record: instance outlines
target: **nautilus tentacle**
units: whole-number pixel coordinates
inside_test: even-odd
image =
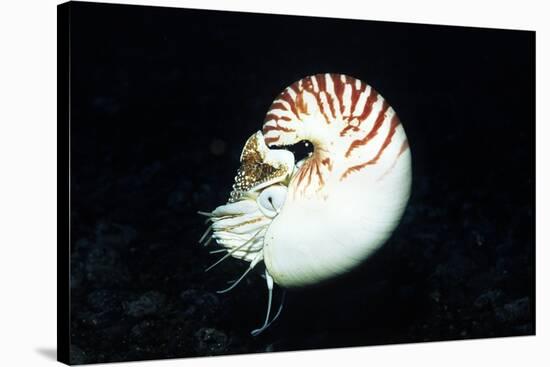
[[[306,77],[286,88],[273,102],[266,116],[262,130],[252,135],[246,143],[241,156],[241,162],[228,203],[217,208],[212,213],[203,213],[212,224],[200,240],[208,243],[212,238],[228,251],[214,266],[231,256],[251,263],[239,281],[262,260],[265,264],[265,274],[268,290],[268,307],[264,326],[253,331],[254,336],[266,329],[280,314],[283,304],[270,322],[273,283],[286,287],[300,287],[320,282],[351,270],[367,258],[389,238],[401,218],[410,194],[411,178],[411,156],[405,132],[394,110],[372,87],[357,79],[340,74],[324,74]],[[294,155],[285,149],[270,149],[294,144],[301,141],[312,142],[314,152],[295,164]]]
[[[226,249],[226,254],[205,270],[208,271],[228,258],[232,257],[250,262],[249,266],[243,274],[227,288],[217,293],[225,293],[232,289],[253,269],[263,260],[263,239],[270,223],[278,215],[287,195],[287,186],[295,169],[294,160],[294,155],[290,152],[282,150],[270,150],[266,145],[262,134],[259,130],[248,139],[241,155],[241,165],[235,178],[235,182],[227,204],[218,207],[210,213],[198,212],[208,217],[207,221],[212,223],[199,241],[208,244],[212,238]],[[270,325],[279,315],[282,309],[283,296],[279,310],[271,321],[269,319],[271,311],[273,284],[273,279],[266,270],[265,274],[268,290],[268,305],[266,319],[262,327],[252,331],[252,335],[258,335]]]

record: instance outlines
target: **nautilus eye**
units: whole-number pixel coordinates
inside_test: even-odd
[[[207,214],[213,223],[201,241],[213,230],[212,236],[227,252],[221,260],[232,257],[249,261],[250,265],[243,277],[262,260],[265,265],[265,276],[268,287],[268,308],[265,323],[254,334],[264,331],[279,313],[269,322],[273,283],[285,288],[309,286],[346,273],[360,264],[386,242],[398,224],[409,198],[411,183],[411,155],[405,132],[395,111],[378,92],[364,82],[349,76],[337,74],[319,74],[304,78],[287,87],[273,102],[267,114],[261,131],[254,134],[246,143],[241,156],[241,164],[228,203]],[[305,140],[313,145],[313,152],[296,164],[292,153],[284,149],[269,149],[276,146],[283,148]]]
[[[284,203],[286,196],[287,192],[287,188],[282,185],[275,185],[269,187],[262,191],[257,200],[258,205],[260,210],[266,217],[273,218],[278,214]]]

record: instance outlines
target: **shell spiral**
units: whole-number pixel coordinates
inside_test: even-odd
[[[411,155],[405,132],[395,111],[378,92],[364,82],[349,76],[337,74],[321,74],[306,77],[287,87],[273,102],[266,116],[262,130],[265,143],[270,147],[291,145],[304,140],[311,142],[314,149],[311,155],[297,163],[297,170],[290,179],[286,199],[279,213],[268,227],[264,237],[263,257],[267,270],[276,283],[284,287],[297,287],[310,285],[347,272],[362,262],[387,240],[397,225],[403,213],[410,194],[411,180]]]

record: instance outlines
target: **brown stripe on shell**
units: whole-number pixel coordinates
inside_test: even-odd
[[[369,164],[375,164],[378,160],[379,159],[383,152],[390,143],[395,132],[400,123],[399,119],[395,113],[391,120],[390,129],[387,136],[377,154],[374,158],[369,161]]]
[[[274,102],[270,107],[269,111],[273,110],[278,109],[286,111],[288,111],[287,107],[282,103],[280,102]]]
[[[320,185],[320,186],[324,186],[324,182],[320,169],[319,165],[318,160],[316,160],[315,165],[316,169],[316,173],[319,179]]]
[[[358,147],[367,144],[371,139],[375,137],[379,129],[383,123],[385,119],[385,114],[390,107],[388,103],[384,99],[383,105],[372,128],[369,132],[364,138],[355,140],[351,143],[344,157],[349,157],[352,151]]]
[[[293,180],[292,184],[299,188],[307,177],[306,187],[310,185],[312,181],[313,177],[317,176],[319,184],[318,187],[319,189],[324,186],[325,182],[321,168],[320,164],[325,165],[324,160],[321,161],[320,157],[314,155],[305,161],[300,168]],[[330,162],[330,160],[327,161]]]
[[[358,171],[369,165],[376,164],[378,160],[384,151],[390,143],[395,132],[400,123],[399,119],[398,119],[397,115],[394,115],[391,120],[390,130],[378,152],[375,157],[364,163],[357,165],[352,166],[347,169],[341,176],[341,180],[347,177],[351,172]]]
[[[372,110],[374,103],[380,98],[377,92],[371,87],[371,91],[369,95],[366,100],[364,108],[362,112],[358,117],[359,123],[362,123],[370,114]]]
[[[330,158],[328,158],[328,157],[324,159],[320,162],[324,165],[327,166],[328,170],[331,171],[332,171],[332,164]]]
[[[274,120],[279,121],[277,120],[291,121],[291,118],[287,116],[279,116],[271,112],[267,114],[264,120],[264,123],[270,120]]]
[[[321,98],[321,93],[324,92],[327,102],[330,113],[333,119],[336,118],[335,111],[333,105],[333,101],[332,97],[326,91],[326,82],[324,74],[318,74],[311,77],[317,82],[319,90],[320,91],[314,94],[317,94],[320,102]],[[328,117],[328,112],[326,109],[326,105],[324,109],[322,103],[323,102],[319,103],[320,109],[326,117],[327,123],[330,123],[330,119]]]
[[[305,83],[303,83],[304,87],[308,93],[312,94],[315,98],[318,108],[321,112],[327,124],[330,124],[330,120],[324,108],[323,109],[323,105],[320,92],[317,93],[314,91],[312,79],[316,76],[310,76],[312,77],[307,77]]]
[[[297,119],[300,119],[297,108],[296,107],[295,101],[293,100],[288,91],[289,90],[285,90],[280,96],[279,99],[286,101],[289,105],[292,113],[296,116]]]
[[[352,94],[351,98],[350,115],[350,120],[352,116],[353,118],[353,112],[355,111],[356,105],[361,95],[366,89],[366,84],[362,82],[360,82],[360,89],[357,90],[353,84],[352,87]]]
[[[262,129],[264,134],[266,134],[270,131],[276,131],[291,132],[295,132],[295,130],[291,128],[287,128],[279,125],[278,124],[274,125],[270,124],[266,124]]]
[[[407,150],[408,147],[409,149],[409,145],[408,140],[406,140],[403,142],[398,154],[398,157]]]
[[[389,172],[391,172],[397,163],[399,159],[399,158],[409,147],[408,140],[404,140],[399,151],[392,164],[377,181],[381,181]]]
[[[349,124],[348,123],[340,132],[340,136],[343,137],[344,137],[349,130],[352,130],[353,132],[357,132],[361,130],[356,126]]]
[[[330,78],[332,79],[334,87],[334,93],[337,99],[337,103],[339,107],[340,115],[342,115],[344,107],[343,102],[343,95],[346,83],[342,82],[340,75],[330,74]]]
[[[301,81],[298,81],[294,82],[294,83],[290,85],[290,87],[298,96],[301,92],[299,85],[299,82]]]
[[[309,112],[307,108],[307,106],[304,99],[304,94],[303,92],[299,92],[301,93],[297,94],[296,101],[296,107],[299,113],[302,114],[308,114]]]
[[[275,136],[277,137],[265,137],[264,140],[267,146],[268,145],[272,143],[277,142],[279,140],[280,136]]]

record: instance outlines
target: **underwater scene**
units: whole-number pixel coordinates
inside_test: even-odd
[[[386,22],[75,2],[70,7],[71,218],[70,247],[70,357],[73,364],[190,357],[528,335],[535,335],[535,32]]]

